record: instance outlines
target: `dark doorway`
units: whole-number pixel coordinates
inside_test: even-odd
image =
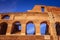
[[[0,29],[1,27],[0,31],[0,35],[5,35],[6,33],[8,24],[4,22],[0,24]]]
[[[18,33],[16,32],[21,32],[21,26],[20,22],[16,21],[18,22],[14,22],[12,28],[11,34]]]
[[[57,35],[60,35],[60,23],[58,22],[54,23],[56,24],[56,29]]]

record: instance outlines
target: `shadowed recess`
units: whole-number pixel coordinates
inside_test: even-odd
[[[11,17],[8,15],[3,15],[1,19],[5,19],[7,20]]]
[[[0,24],[0,35],[5,35],[6,33],[8,24],[5,22],[4,22]]]
[[[60,35],[60,23],[58,22],[55,23],[56,27],[55,26],[57,34],[58,35]]]
[[[12,34],[16,33],[21,32],[21,25],[19,21],[17,21],[13,23],[12,31],[11,34]]]
[[[43,6],[42,8],[41,6],[41,10],[43,13],[45,8]]]

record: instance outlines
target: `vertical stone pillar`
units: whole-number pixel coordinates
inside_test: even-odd
[[[0,19],[1,21],[1,17],[2,17],[0,14]]]
[[[14,15],[12,15],[14,14],[10,15],[10,20],[13,20],[14,19]]]
[[[53,37],[53,40],[58,40],[55,27],[55,20],[52,12],[48,12],[50,24],[49,22],[49,29],[50,35],[54,36]]]
[[[55,24],[52,22],[51,21],[49,27],[50,31],[50,35],[52,35],[53,39],[54,40],[58,40],[56,33]]]
[[[12,24],[8,24],[6,35],[10,35],[11,34]]]
[[[27,24],[21,24],[22,28],[21,29],[21,35],[25,35],[26,25]]]
[[[41,35],[40,30],[40,23],[35,23],[35,27],[36,33],[35,31],[36,35]]]

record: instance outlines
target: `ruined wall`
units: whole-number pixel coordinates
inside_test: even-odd
[[[20,36],[25,36],[21,38],[25,38],[26,37],[26,39],[24,39],[24,40],[31,40],[32,39],[32,40],[38,40],[41,39],[41,40],[52,40],[53,39],[53,40],[58,40],[58,36],[57,36],[55,25],[56,22],[60,22],[60,8],[57,8],[57,7],[43,6],[43,5],[41,6],[40,5],[36,5],[32,10],[29,10],[27,12],[20,12],[20,13],[19,12],[16,12],[16,13],[7,13],[6,14],[4,13],[4,14],[0,14],[0,24],[1,26],[0,26],[0,32],[2,32],[2,33],[0,33],[1,34],[3,33],[4,35],[6,35],[6,37],[8,37],[6,40],[8,40],[9,39],[10,40],[10,38],[11,36],[9,37],[9,35],[14,35],[14,36],[12,36],[11,40],[14,40],[14,38],[16,37],[16,35],[20,35],[19,37],[17,37],[17,40],[20,40]],[[26,35],[26,24],[30,22],[33,22],[35,26],[36,29],[35,31],[35,35],[31,38],[29,36],[27,37],[27,35]],[[49,31],[48,31],[49,32],[49,36],[46,35],[45,36],[41,36],[41,32],[40,32],[40,25],[41,23],[45,22],[46,24],[48,24],[48,27],[49,27]],[[15,27],[13,26],[13,23],[18,22],[21,23],[21,27],[22,27],[21,31],[11,34],[12,31],[13,31],[13,27]],[[4,29],[5,26],[3,27],[3,25],[2,24],[6,24],[7,27],[7,30],[5,30],[6,32],[5,33],[3,29]],[[1,40],[4,40],[5,39],[5,36],[4,37],[0,36]],[[5,16],[8,16],[9,17],[9,19],[4,19]],[[36,37],[38,35],[39,37]],[[1,29],[3,27],[3,29]],[[36,38],[39,38],[39,39]],[[3,32],[2,31],[3,30]],[[2,39],[2,38],[4,38]],[[47,38],[45,39],[45,38]],[[42,9],[41,8],[42,8]],[[4,33],[3,32],[4,32]],[[15,36],[15,37],[14,37]],[[29,37],[29,38],[28,37]],[[44,37],[44,38],[43,37]],[[13,39],[12,38],[13,38]],[[27,38],[28,38],[28,39]],[[23,39],[22,40],[23,40]]]

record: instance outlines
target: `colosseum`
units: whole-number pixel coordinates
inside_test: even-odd
[[[35,5],[32,10],[27,10],[27,12],[12,12],[4,13],[0,13],[0,40],[60,40],[60,35],[59,37],[60,33],[60,8],[58,7],[51,6],[39,5]],[[32,23],[36,26],[33,27],[35,27],[35,31],[33,35],[27,35],[26,28],[26,27],[28,23]],[[46,35],[42,35],[40,29],[40,24],[43,24],[41,23],[46,23],[47,24],[46,29],[47,27],[45,34]],[[19,30],[17,25],[16,24],[16,23],[20,25],[21,29],[22,30]],[[7,17],[7,18],[6,19],[6,17]]]

